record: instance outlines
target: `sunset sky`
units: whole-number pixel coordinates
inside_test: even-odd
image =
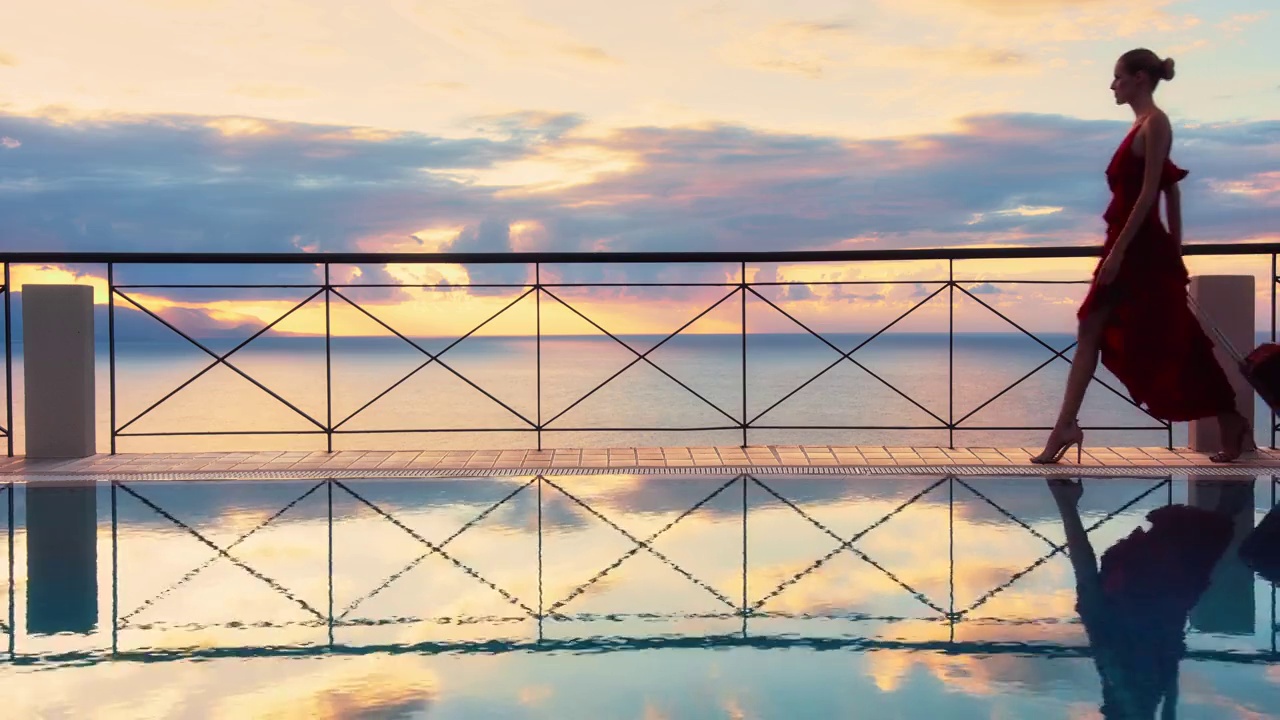
[[[10,11],[0,29],[0,250],[332,251],[729,250],[1084,244],[1100,242],[1106,191],[1102,170],[1132,117],[1108,92],[1115,56],[1140,45],[1177,59],[1177,77],[1157,95],[1175,124],[1174,160],[1191,171],[1184,190],[1188,242],[1280,241],[1280,81],[1275,73],[1280,14],[1247,0],[1022,0],[872,0],[868,2],[653,2],[630,6],[561,0],[367,3],[119,0],[108,4],[57,0]],[[866,286],[861,297],[816,286],[778,296],[813,317],[847,317],[855,303],[869,327],[920,300],[918,287]],[[457,267],[365,266],[358,278],[386,282],[525,282],[523,267],[478,273]],[[937,279],[935,265],[752,269],[759,279]],[[991,302],[1023,310],[1055,306],[1055,329],[1068,329],[1076,290],[1002,287]],[[670,297],[636,314],[618,312],[621,331],[669,331],[701,307]],[[1088,262],[972,264],[970,277],[1086,277]],[[292,304],[231,302],[213,322],[260,324]],[[239,281],[315,282],[315,268],[238,270]],[[736,280],[733,268],[699,272],[648,268],[624,277]],[[440,302],[408,292],[370,300],[406,317]],[[493,293],[450,301],[460,317],[481,319],[496,307]],[[1192,271],[1265,272],[1265,258],[1225,262],[1196,261]],[[187,281],[205,274],[133,268],[123,281]],[[55,269],[17,268],[14,285],[66,276]],[[550,279],[622,277],[599,269]],[[153,308],[172,308],[177,299],[155,290]],[[102,276],[101,267],[81,267],[83,281]]]

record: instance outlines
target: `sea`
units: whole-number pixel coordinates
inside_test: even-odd
[[[438,449],[772,445],[803,444],[899,446],[1039,447],[1055,418],[1064,388],[1074,337],[1064,334],[890,332],[875,336],[854,333],[810,334],[724,334],[524,337],[478,336],[463,338],[333,337],[327,347],[323,337],[261,336],[219,361],[244,338],[197,338],[205,350],[182,338],[116,341],[113,382],[108,343],[97,344],[96,400],[99,452],[110,450],[113,409],[118,452],[181,452],[237,450],[325,450],[327,427],[333,427],[333,449]],[[1133,405],[1122,385],[1101,366],[1079,417],[1088,446],[1185,446],[1188,426],[1179,422],[1170,430]],[[23,451],[23,368],[20,342],[14,345],[14,450]],[[1255,397],[1255,438],[1262,447],[1271,444],[1270,410]]]

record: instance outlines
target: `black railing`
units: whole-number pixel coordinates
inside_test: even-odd
[[[1099,255],[1098,247],[1028,247],[1020,248],[944,248],[920,250],[797,251],[775,252],[430,254],[415,253],[0,253],[4,268],[6,383],[6,426],[0,429],[13,453],[12,347],[9,275],[12,264],[105,265],[108,290],[108,321],[111,453],[115,453],[118,437],[269,435],[324,435],[326,448],[332,452],[335,434],[462,432],[520,432],[534,435],[541,450],[544,432],[582,433],[607,431],[670,432],[738,431],[743,445],[749,444],[751,430],[946,431],[947,445],[955,447],[956,433],[1049,430],[1047,426],[972,425],[974,416],[1056,361],[1069,364],[1074,343],[1058,349],[981,298],[972,288],[980,284],[1083,285],[1087,280],[1010,280],[956,277],[954,261],[1087,258]],[[307,430],[223,430],[138,432],[133,425],[208,372],[221,365],[265,392],[306,422]],[[118,301],[124,303],[173,331],[210,358],[205,367],[140,413],[121,422],[118,416],[116,325]],[[198,289],[308,290],[306,298],[228,351],[218,353],[134,297],[134,291]],[[323,298],[325,313],[325,417],[309,414],[233,363],[232,356],[318,298]],[[955,405],[955,310],[957,299],[976,303],[1045,350],[1050,356],[1029,372],[959,417]],[[496,313],[437,352],[432,352],[352,298],[354,288],[503,288],[519,294]],[[944,417],[867,367],[854,355],[945,291],[948,303],[947,411]],[[531,295],[535,300],[536,413],[522,413],[451,366],[442,356]],[[516,427],[352,429],[348,423],[429,365],[440,367],[485,396],[519,422]],[[932,289],[924,298],[848,350],[843,348],[766,296],[766,288],[818,285],[878,285],[909,284]],[[353,309],[418,352],[423,358],[416,368],[344,418],[335,418],[333,402],[332,304]],[[560,418],[632,367],[642,363],[665,376],[724,420],[719,424],[694,427],[565,427]],[[603,287],[716,288],[726,292],[713,304],[643,353],[569,302],[563,289]],[[931,422],[919,425],[867,424],[792,425],[763,423],[762,417],[844,362],[852,363],[880,384],[926,414]],[[550,417],[543,416],[543,299],[572,313],[634,356],[626,366]],[[723,408],[654,362],[650,355],[706,315],[736,300],[741,306],[741,408]],[[792,323],[800,332],[836,353],[831,363],[758,414],[748,412],[747,298],[762,302]],[[119,284],[116,277],[119,267],[144,265],[288,265],[313,267],[323,281],[313,284]],[[524,265],[531,283],[427,284],[334,283],[331,278],[334,266],[385,265]],[[947,261],[946,277],[903,280],[748,281],[748,270],[761,265],[846,262]],[[736,282],[543,282],[545,265],[718,265],[737,271]],[[1187,256],[1270,256],[1272,340],[1276,338],[1277,243],[1260,244],[1202,244],[1185,246]],[[1087,426],[1093,430],[1138,430],[1164,433],[1167,445],[1173,445],[1173,424],[1152,417],[1151,426]],[[1122,389],[1094,376],[1104,388],[1144,413]],[[1274,412],[1269,423],[1272,448],[1278,429]]]
[[[701,647],[805,648],[835,650],[904,649],[962,654],[1007,653],[1090,658],[1090,647],[1044,642],[973,641],[956,638],[967,624],[1022,626],[1073,623],[1076,617],[1001,617],[983,609],[1045,564],[1069,555],[1068,547],[1037,530],[1039,520],[1001,505],[979,479],[948,476],[932,480],[854,533],[834,529],[815,514],[814,497],[795,493],[795,487],[744,474],[723,479],[688,478],[689,506],[671,505],[672,519],[659,528],[638,529],[632,518],[581,493],[569,479],[542,476],[495,482],[498,488],[475,516],[433,528],[433,540],[421,534],[407,515],[419,507],[374,496],[380,484],[332,479],[281,485],[282,496],[260,510],[278,509],[233,536],[211,537],[182,519],[152,484],[111,481],[109,489],[82,485],[62,500],[83,504],[103,493],[110,505],[110,650],[89,639],[90,650],[69,652],[25,651],[16,644],[14,550],[16,493],[51,492],[67,490],[10,484],[0,486],[0,496],[8,507],[9,570],[8,601],[8,659],[13,662],[158,661],[203,658],[387,653],[492,653],[569,650],[598,652]],[[976,501],[1042,545],[1038,558],[966,602],[957,602],[957,569],[975,558],[956,556],[957,503]],[[283,620],[243,617],[229,623],[212,621],[182,609],[178,618],[159,621],[151,611],[222,560],[285,600],[304,619]],[[911,585],[875,556],[867,536],[882,537],[896,516],[927,503],[946,504],[949,546],[946,597],[937,585],[929,593]],[[544,567],[543,534],[563,532],[544,524],[544,506],[560,501],[600,521],[632,546],[570,589]],[[584,600],[637,557],[655,559],[705,594],[710,610],[675,612],[580,612]],[[441,559],[467,575],[478,594],[496,600],[501,610],[492,615],[404,616],[368,610],[367,602],[394,587],[409,584],[406,577],[428,559]],[[524,526],[537,540],[536,589],[507,589],[465,561],[453,544],[502,511],[531,514]],[[786,610],[784,601],[805,578],[832,571],[829,562],[851,556],[873,575],[889,580],[913,601],[889,617],[845,609]],[[334,555],[334,527],[368,513],[398,530],[418,556],[347,602],[335,601],[335,583],[359,587],[362,567],[339,568]],[[719,501],[724,523],[741,526],[741,585],[732,573],[715,579],[686,569],[654,545],[700,510]],[[747,575],[760,561],[749,556],[749,530],[762,513],[784,510],[818,531],[829,549],[781,580],[750,590]],[[119,589],[131,585],[132,568],[149,568],[145,553],[120,554],[121,539],[130,535],[130,522],[162,527],[195,540],[209,554],[167,586],[122,603]],[[256,534],[291,522],[325,548],[312,557],[328,581],[306,592],[272,576],[238,546]],[[1174,504],[1174,478],[1134,478],[1135,487],[1088,519],[1087,536],[1145,508]],[[467,639],[399,645],[349,642],[363,630],[381,626],[468,625],[487,638],[495,627],[508,630],[495,639]],[[1189,659],[1271,664],[1279,662],[1276,585],[1270,585],[1264,627],[1267,647],[1250,652],[1191,649]],[[226,640],[236,643],[249,628],[268,635],[275,630],[303,629],[311,639],[294,644],[261,637],[259,646],[201,646],[208,630],[228,631]],[[918,621],[946,626],[947,638],[909,643],[878,635],[874,625]],[[169,650],[154,648],[149,632],[191,631],[193,646]],[[693,621],[730,621],[735,628],[709,634],[670,628]],[[615,636],[623,620],[657,627],[655,635]],[[1280,478],[1263,477],[1266,507],[1275,507]],[[1232,491],[1252,500],[1259,482],[1231,483]],[[56,563],[67,559],[48,553],[27,555],[29,562]],[[75,541],[64,541],[58,548],[69,557],[78,553]],[[413,585],[413,608],[431,594]],[[530,548],[532,537],[503,535],[512,542]],[[738,567],[735,551],[722,567]],[[91,531],[78,537],[91,545],[96,537]],[[92,594],[94,619],[98,590],[79,588]],[[777,620],[793,623],[778,631]],[[62,521],[49,513],[44,522]]]

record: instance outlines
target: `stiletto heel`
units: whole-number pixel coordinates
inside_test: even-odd
[[[1079,428],[1078,423],[1073,423],[1074,433],[1065,439],[1051,454],[1047,449],[1039,455],[1029,459],[1032,464],[1056,464],[1063,458],[1068,450],[1074,445],[1077,450],[1077,465],[1080,461],[1082,453],[1083,431]]]
[[[1256,442],[1252,442],[1252,425],[1240,415],[1236,415],[1241,421],[1241,427],[1236,435],[1237,439],[1234,444],[1236,448],[1235,454],[1228,453],[1228,446],[1223,437],[1223,449],[1209,457],[1210,461],[1216,463],[1231,463],[1238,459],[1247,450],[1256,449]]]

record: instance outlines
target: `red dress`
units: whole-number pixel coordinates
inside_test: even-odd
[[[1167,421],[1186,421],[1234,411],[1235,393],[1213,353],[1213,347],[1187,303],[1185,291],[1190,280],[1176,240],[1161,222],[1158,199],[1127,247],[1120,270],[1110,285],[1098,286],[1096,268],[1093,282],[1077,316],[1082,319],[1103,304],[1112,308],[1101,336],[1100,358],[1104,366],[1124,384],[1134,401],[1155,417]],[[1108,228],[1102,258],[1107,257],[1124,227],[1142,189],[1145,159],[1132,154],[1131,147],[1138,125],[1134,126],[1116,151],[1105,173],[1113,197],[1103,216]],[[1160,181],[1162,191],[1189,174],[1166,158]]]

